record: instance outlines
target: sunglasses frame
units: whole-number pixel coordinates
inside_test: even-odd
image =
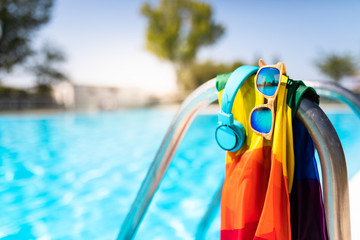
[[[256,90],[267,99],[267,103],[265,104],[259,105],[254,107],[251,112],[249,116],[249,120],[250,126],[251,129],[258,134],[263,136],[265,139],[270,140],[272,137],[275,119],[275,101],[280,87],[282,76],[282,75],[286,75],[286,71],[284,63],[280,62],[275,65],[266,65],[264,61],[260,58],[259,63],[260,68],[257,73],[254,81]],[[275,93],[271,96],[268,96],[263,93],[258,89],[257,84],[257,79],[260,72],[260,71],[265,68],[275,68],[279,70],[279,79],[278,86]],[[267,133],[261,133],[254,129],[251,123],[251,118],[253,113],[256,109],[263,108],[261,107],[265,107],[271,110],[272,114],[272,123],[270,131]]]

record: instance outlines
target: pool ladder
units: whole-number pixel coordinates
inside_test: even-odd
[[[322,175],[324,204],[329,240],[346,240],[351,239],[350,226],[349,193],[347,170],[344,153],[338,136],[330,121],[320,107],[306,98],[302,100],[296,115],[307,129],[313,141],[318,152],[322,171]],[[212,79],[202,85],[186,98],[180,107],[173,120],[150,167],[133,203],[123,223],[116,240],[124,240],[133,239],[151,201],[180,143],[187,130],[199,111],[219,98],[216,88],[216,79]],[[337,84],[329,82],[321,82],[305,81],[305,84],[315,88],[320,96],[343,102],[349,106],[360,119],[360,99],[353,93]],[[206,233],[218,210],[220,203],[222,188],[222,182],[219,188],[214,195],[213,199],[208,209],[200,222],[195,235],[195,239],[205,239]]]

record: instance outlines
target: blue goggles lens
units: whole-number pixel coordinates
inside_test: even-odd
[[[266,107],[261,107],[256,109],[252,112],[251,119],[251,124],[252,128],[258,132],[266,134],[270,132],[271,131],[273,119],[272,118],[272,110]]]
[[[266,68],[262,68],[259,72],[257,76],[256,82],[258,90],[265,95],[270,97],[273,96],[276,92],[279,85],[280,73],[280,72],[277,68],[267,67]]]

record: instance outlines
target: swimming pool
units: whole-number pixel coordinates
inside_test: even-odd
[[[168,109],[144,109],[112,112],[86,113],[65,113],[29,115],[0,115],[0,186],[1,190],[0,239],[115,239],[122,223],[175,112]],[[224,153],[217,145],[214,139],[214,129],[217,119],[215,115],[200,115],[193,123],[180,146],[158,190],[138,231],[135,239],[192,239],[198,223],[224,176]],[[360,169],[360,162],[356,162],[360,147],[360,131],[358,127],[360,122],[354,114],[347,110],[329,114],[343,144],[348,164],[349,177],[353,178]],[[219,239],[219,216],[210,228],[207,239]]]

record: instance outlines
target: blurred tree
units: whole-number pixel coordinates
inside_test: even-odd
[[[0,71],[10,71],[14,65],[24,62],[27,57],[33,53],[30,45],[32,34],[42,25],[48,22],[50,17],[50,12],[53,5],[53,0],[0,0]]]
[[[18,89],[13,87],[10,87],[0,86],[0,99],[9,98],[16,98],[27,97],[29,95],[26,91],[22,89]]]
[[[60,50],[49,44],[45,44],[42,48],[34,58],[33,63],[29,66],[30,71],[34,73],[38,92],[43,93],[49,93],[51,90],[51,85],[58,82],[68,80],[67,75],[60,70],[59,65],[60,64],[65,61],[65,56]]]
[[[209,80],[215,77],[219,74],[228,73],[232,72],[237,68],[243,65],[244,65],[244,63],[240,61],[236,61],[230,64],[219,63],[215,63],[212,61],[208,60],[208,61],[201,63],[195,63],[190,67],[191,75],[189,83],[186,83],[186,85],[191,86],[192,90],[193,89],[199,86]]]
[[[156,7],[151,7],[149,3],[144,3],[141,9],[142,14],[148,19],[146,46],[148,50],[160,58],[172,62],[174,66],[177,76],[177,82],[179,90],[184,91],[192,88],[192,84],[189,80],[191,76],[190,68],[200,47],[215,43],[224,32],[224,27],[216,23],[212,20],[212,8],[208,4],[192,0],[161,0],[160,4]]]
[[[358,68],[357,64],[353,57],[352,56],[347,54],[342,55],[338,55],[333,53],[332,54],[328,54],[324,56],[320,59],[316,60],[316,64],[320,71],[331,78],[336,81],[339,81],[342,77],[351,75],[355,74]]]

